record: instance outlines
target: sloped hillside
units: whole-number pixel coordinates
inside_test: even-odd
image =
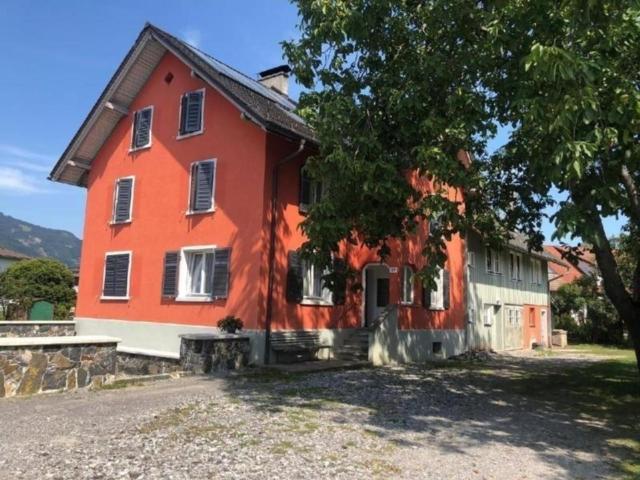
[[[71,267],[78,266],[80,254],[81,240],[68,231],[46,228],[16,219],[10,216],[0,213],[0,246],[34,257],[50,257],[61,261]]]

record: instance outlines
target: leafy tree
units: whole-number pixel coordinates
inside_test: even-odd
[[[640,269],[636,269],[640,262],[640,229],[628,223],[623,229],[622,233],[619,237],[615,238],[612,242],[615,249],[614,253],[620,269],[621,276],[628,290],[632,292],[633,285],[640,282]]]
[[[48,259],[34,259],[13,263],[0,277],[0,298],[11,300],[22,312],[27,312],[35,300],[46,300],[55,305],[55,318],[65,318],[75,301],[76,296],[73,287],[73,274],[70,269],[59,261]]]
[[[284,43],[285,52],[300,82],[310,90],[301,97],[300,111],[316,130],[321,151],[308,165],[310,176],[327,180],[327,195],[311,210],[302,227],[308,238],[306,253],[326,258],[345,239],[376,247],[384,254],[388,240],[407,236],[422,221],[439,215],[438,235],[432,235],[423,252],[432,260],[423,275],[432,277],[434,264],[443,262],[442,240],[474,227],[490,242],[504,240],[511,229],[529,234],[532,247],[542,243],[540,228],[546,206],[557,209],[552,219],[558,236],[577,236],[592,245],[607,294],[632,335],[640,366],[640,283],[637,276],[630,291],[626,289],[601,220],[608,215],[625,215],[636,229],[640,224],[640,69],[640,4],[622,0],[521,2],[514,0],[483,2],[468,0],[294,0],[300,12],[300,39]],[[503,148],[490,154],[486,146],[500,124],[511,132]],[[410,171],[434,180],[431,191],[423,191],[407,180]],[[475,160],[468,168],[458,160],[460,150],[472,153]],[[444,184],[455,188],[465,196],[444,196]],[[549,191],[558,190],[560,200],[554,200]]]
[[[566,329],[574,340],[585,342],[607,344],[624,344],[624,339],[622,322],[615,309],[607,297],[603,296],[596,277],[592,275],[587,275],[572,283],[561,286],[556,293],[552,301],[552,308],[556,327]],[[586,316],[578,315],[578,319],[573,318],[575,314],[583,311],[586,310]]]

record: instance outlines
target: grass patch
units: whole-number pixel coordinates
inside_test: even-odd
[[[289,441],[281,441],[274,445],[271,449],[271,453],[278,455],[285,455],[289,452],[294,448],[294,446],[293,442]]]
[[[602,356],[611,357],[624,361],[635,362],[635,354],[632,349],[618,346],[613,346],[590,344],[578,344],[574,345],[569,345],[566,350],[574,350],[580,353]]]
[[[555,403],[560,407],[565,406],[598,416],[626,417],[628,421],[640,414],[640,380],[633,352],[629,350],[607,349],[603,347],[589,348],[584,347],[581,351],[597,351],[607,359],[589,364],[577,366],[571,365],[565,367],[557,366],[552,369],[528,370],[518,375],[508,376],[504,380],[505,390]],[[616,352],[615,356],[610,352]]]
[[[137,381],[118,380],[107,384],[104,383],[94,389],[99,390],[115,390],[122,389],[130,387],[137,387],[145,385],[143,382]]]
[[[187,406],[175,408],[159,415],[155,418],[139,427],[140,433],[151,433],[155,431],[179,426],[184,423],[184,422],[196,407],[193,405],[189,405]]]

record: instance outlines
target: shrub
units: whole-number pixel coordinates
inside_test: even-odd
[[[228,315],[218,321],[218,327],[222,330],[229,333],[234,333],[238,330],[241,330],[243,327],[243,321],[239,318],[235,317],[231,315]]]
[[[0,276],[0,296],[8,307],[4,313],[7,319],[24,318],[34,302],[38,300],[46,300],[55,306],[54,318],[59,319],[66,319],[70,308],[74,305],[76,296],[73,286],[73,274],[70,269],[60,262],[52,259],[34,259],[20,261],[13,264]]]

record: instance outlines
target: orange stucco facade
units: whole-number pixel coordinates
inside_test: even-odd
[[[243,117],[234,104],[191,72],[178,58],[167,52],[129,108],[130,112],[153,105],[152,142],[149,148],[131,152],[132,112],[122,118],[93,161],[87,182],[88,190],[77,315],[84,318],[211,326],[228,313],[240,317],[248,330],[264,330],[268,290],[270,230],[271,174],[277,161],[299,148],[297,142],[269,132]],[[305,241],[298,227],[302,217],[298,208],[300,168],[307,153],[280,167],[277,211],[272,329],[295,329],[353,328],[362,325],[362,294],[349,291],[345,304],[338,306],[303,305],[288,303],[285,296],[288,251],[296,249]],[[200,244],[231,248],[229,298],[207,302],[192,302],[163,298],[161,294],[164,253]],[[398,329],[464,329],[464,242],[456,236],[448,245],[448,269],[451,275],[451,306],[448,310],[432,311],[420,306],[421,286],[415,285],[415,305],[400,305],[400,273],[392,273],[390,280],[390,302],[398,305]],[[195,161],[216,159],[215,212],[187,215],[191,164]],[[106,252],[131,251],[129,297],[122,300],[104,300],[101,296]],[[205,88],[203,133],[185,138],[177,138],[181,94]],[[131,223],[111,225],[114,189],[117,178],[135,176]],[[420,269],[424,260],[421,254],[425,231],[408,241],[395,243],[388,265],[400,271],[405,263]],[[359,271],[367,264],[380,261],[375,253],[363,247],[349,246],[344,255],[352,267]],[[169,72],[174,78],[166,82]]]

